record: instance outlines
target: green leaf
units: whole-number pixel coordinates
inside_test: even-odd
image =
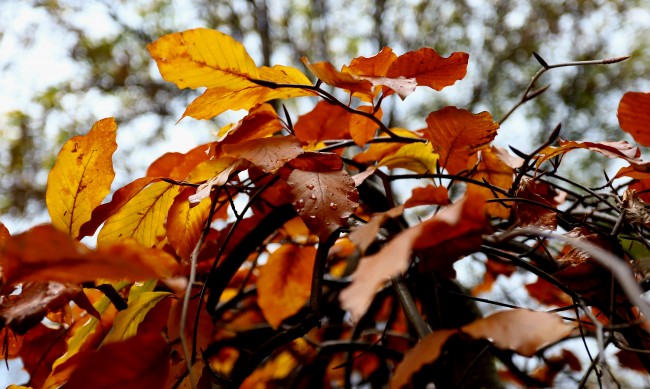
[[[172,293],[167,292],[140,292],[133,301],[129,303],[129,307],[125,310],[118,313],[115,318],[111,332],[105,338],[103,344],[119,341],[123,341],[133,336],[137,333],[138,326],[145,318],[148,312],[155,307],[154,306]]]

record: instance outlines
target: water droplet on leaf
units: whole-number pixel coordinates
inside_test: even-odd
[[[316,195],[312,193],[312,194],[309,195],[309,199],[313,201],[314,201],[318,198],[317,197]]]
[[[303,199],[298,199],[294,204],[295,207],[299,209],[303,208],[305,205],[305,203]]]
[[[337,204],[333,202],[330,202],[329,207],[330,209],[335,210],[338,208]]]
[[[312,184],[307,184],[306,186],[309,190],[313,190],[314,189],[314,185]]]

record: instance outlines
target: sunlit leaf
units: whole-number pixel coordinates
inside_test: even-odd
[[[186,153],[182,153],[172,152],[166,153],[151,164],[147,170],[146,177],[165,177],[177,180],[184,180],[191,171],[199,164],[210,159],[210,151],[215,147],[215,143],[199,145]]]
[[[292,201],[297,212],[310,230],[322,240],[326,239],[333,231],[347,222],[347,218],[353,213],[358,205],[358,195],[354,181],[345,170],[318,172],[295,169],[286,179],[293,197]]]
[[[311,246],[283,245],[270,255],[266,264],[261,268],[257,282],[258,294],[258,304],[268,322],[273,328],[277,328],[283,320],[298,312],[305,304],[310,294],[310,288],[316,251],[315,247]]]
[[[440,186],[429,185],[425,187],[417,187],[413,189],[411,195],[404,204],[404,207],[407,208],[424,205],[448,205],[450,201],[447,188]]]
[[[169,368],[169,347],[160,334],[145,334],[132,337],[124,341],[107,344],[97,351],[84,354],[82,360],[66,384],[65,388],[130,388],[134,389],[147,388],[163,388],[166,381]]]
[[[381,227],[387,220],[396,218],[402,215],[404,208],[403,206],[398,206],[387,211],[373,215],[369,222],[358,226],[354,226],[348,236],[350,240],[359,250],[363,254],[370,245],[374,242]]]
[[[277,136],[266,138],[254,139],[234,144],[223,145],[223,149],[228,156],[246,159],[258,167],[265,172],[274,172],[286,163],[304,152],[299,142],[294,136]]]
[[[419,174],[434,173],[436,170],[436,163],[438,160],[438,155],[433,150],[432,144],[428,142],[426,143],[417,142],[402,146],[398,151],[393,154],[386,157],[379,161],[378,166],[385,166],[391,168],[402,168],[410,170]]]
[[[166,233],[165,224],[168,212],[174,198],[179,193],[179,187],[167,182],[159,181],[152,183],[138,192],[115,213],[107,219],[98,236],[98,244],[103,245],[130,238],[134,239],[145,247],[152,247],[163,239]]]
[[[472,114],[471,112],[453,107],[446,107],[438,111],[433,112],[426,118],[427,126],[424,130],[424,136],[432,142],[435,152],[439,153],[439,164],[451,174],[455,174],[467,168],[468,158],[478,150],[483,148],[495,138],[499,125],[493,121],[491,115],[487,112],[482,112],[478,114]]]
[[[225,130],[222,134],[220,131],[220,140],[217,145],[218,149],[226,144],[237,144],[249,140],[268,137],[282,130],[283,126],[275,111],[271,105],[265,103],[257,106],[250,110],[248,114],[234,125],[224,127]]]
[[[617,114],[620,127],[626,132],[632,135],[635,141],[644,146],[650,146],[650,93],[632,92],[626,92],[620,102]]]
[[[47,207],[54,226],[68,233],[72,237],[76,239],[79,235],[80,227],[91,218],[91,213],[94,208],[100,205],[105,196],[110,192],[110,187],[115,175],[112,163],[112,156],[117,147],[115,139],[117,126],[113,117],[97,121],[87,135],[73,137],[64,144],[48,177],[48,184],[46,194]]]
[[[122,279],[139,280],[169,277],[177,271],[177,263],[170,255],[159,249],[149,249],[137,244],[131,240],[101,247],[94,251],[73,240],[64,233],[49,225],[36,226],[24,233],[13,236],[0,250],[0,260],[2,264],[5,282],[9,284],[28,281],[52,281],[76,283],[102,278],[107,279]]]
[[[510,189],[514,179],[514,174],[513,169],[500,159],[500,157],[495,153],[494,148],[489,149],[480,150],[480,158],[477,166],[471,177],[480,182],[485,182],[493,186],[506,191]],[[510,209],[499,203],[490,203],[486,205],[487,212],[492,216],[507,219],[510,214]],[[483,193],[486,198],[502,198],[507,196],[498,193],[489,188],[476,185],[471,185],[468,190],[478,191]]]
[[[448,57],[441,57],[434,49],[428,48],[422,48],[418,50],[406,53],[400,56],[392,62],[386,74],[387,77],[392,78],[404,77],[416,79],[418,86],[426,86],[439,91],[445,87],[452,85],[457,81],[462,79],[466,74],[469,55],[462,52],[457,52],[453,53]]]
[[[294,131],[297,137],[301,142],[311,144],[330,139],[350,139],[350,113],[338,106],[325,101],[321,101],[309,112],[300,116],[294,127]]]
[[[113,322],[113,326],[111,331],[104,340],[104,344],[123,341],[136,335],[139,325],[145,318],[148,313],[161,301],[170,295],[170,292],[143,292],[138,295],[129,305],[127,309],[119,312],[115,317]]]
[[[381,76],[385,76],[391,64],[397,59],[397,55],[395,55],[390,47],[384,47],[379,53],[372,57],[367,58],[365,57],[360,57],[353,59],[350,63],[350,65],[343,68],[343,72],[351,72],[358,75],[379,77]]]
[[[170,243],[180,258],[189,261],[191,254],[199,240],[202,231],[205,227],[206,221],[209,215],[211,203],[209,199],[204,199],[193,205],[189,202],[188,198],[196,192],[193,188],[186,188],[176,197],[169,210],[166,226],[168,239]]]
[[[540,157],[537,161],[538,165],[549,159],[559,155],[563,155],[572,150],[579,149],[586,149],[597,152],[611,158],[620,158],[632,162],[641,162],[639,148],[630,144],[626,141],[618,141],[614,142],[610,141],[593,142],[583,141],[573,141],[559,140],[560,147],[548,146],[539,152]]]
[[[301,59],[304,65],[319,79],[326,84],[330,85],[353,92],[365,95],[372,96],[372,83],[356,76],[356,75],[339,71],[329,62],[323,62],[311,63],[304,57]]]

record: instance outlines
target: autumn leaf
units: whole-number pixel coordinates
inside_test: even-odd
[[[552,146],[548,146],[539,152],[540,157],[537,161],[538,166],[547,160],[559,155],[563,155],[572,150],[579,149],[586,149],[597,152],[611,158],[620,158],[632,162],[641,162],[640,155],[641,153],[638,147],[633,146],[626,141],[618,141],[614,142],[610,141],[593,142],[583,141],[570,141],[559,139],[559,147]]]
[[[449,57],[445,58],[440,56],[434,49],[428,48],[422,48],[418,50],[406,53],[400,56],[392,62],[386,74],[387,77],[392,78],[404,77],[405,78],[415,78],[418,86],[426,86],[439,91],[445,87],[452,85],[457,81],[462,79],[466,74],[469,56],[467,53],[459,52],[452,53]]]
[[[185,153],[170,152],[165,154],[153,162],[147,169],[146,177],[165,177],[177,180],[184,180],[195,167],[201,163],[210,159],[210,153],[215,147],[216,143],[211,143],[198,146]]]
[[[78,366],[74,371],[65,387],[74,389],[91,387],[96,388],[153,388],[163,388],[166,381],[169,368],[169,347],[160,334],[144,334],[132,337],[124,341],[107,344],[97,351],[85,353]]]
[[[100,204],[104,198],[110,191],[110,187],[115,175],[112,163],[112,156],[117,147],[115,139],[117,127],[114,118],[108,118],[96,122],[87,135],[73,137],[64,144],[48,177],[48,184],[46,192],[46,203],[53,225],[75,238],[79,237],[80,228],[86,222],[90,220],[92,210]]]
[[[22,337],[22,347],[20,350],[20,357],[24,365],[24,369],[30,373],[30,384],[35,388],[43,387],[45,380],[50,372],[53,363],[58,357],[66,352],[65,336],[69,329],[63,327],[55,329],[49,328],[41,323],[39,323]]]
[[[162,300],[171,295],[171,292],[144,292],[137,295],[135,299],[129,303],[128,308],[118,313],[114,319],[111,331],[105,338],[103,344],[115,342],[120,342],[135,336],[137,332],[139,324],[143,322],[147,314]]]
[[[161,250],[145,248],[132,241],[126,241],[101,247],[94,251],[73,240],[66,234],[49,225],[36,226],[24,233],[13,236],[0,250],[0,262],[3,268],[3,276],[6,283],[10,284],[29,281],[51,281],[77,283],[100,278],[140,280],[152,278],[166,278],[177,272],[177,264],[173,257]]]
[[[179,186],[167,182],[159,181],[150,184],[139,191],[115,213],[107,218],[98,236],[98,245],[104,245],[132,238],[145,247],[152,247],[161,241],[166,236],[165,223],[168,212],[174,198],[179,192]]]
[[[197,244],[210,212],[211,203],[209,199],[204,199],[193,206],[189,201],[189,197],[195,194],[196,190],[192,188],[184,188],[174,200],[169,210],[166,225],[168,240],[181,259],[188,261],[192,252]]]
[[[426,120],[428,126],[424,130],[424,137],[430,140],[435,150],[439,155],[439,164],[451,174],[456,174],[465,169],[470,156],[480,149],[482,149],[495,138],[499,125],[493,121],[491,115],[487,112],[482,112],[478,114],[472,114],[471,112],[453,107],[446,107],[441,110],[430,113]]]
[[[386,157],[379,161],[378,166],[385,166],[391,168],[404,168],[420,174],[432,173],[436,171],[436,164],[438,160],[438,155],[433,151],[433,147],[430,142],[424,143],[418,142],[402,146],[398,151],[393,154]]]
[[[512,350],[523,356],[533,356],[539,349],[562,339],[569,335],[575,326],[565,323],[560,316],[550,313],[533,311],[522,309],[515,309],[507,311],[501,311],[482,319],[477,320],[462,327],[460,331],[477,339],[489,339],[496,347],[506,350]]]
[[[546,183],[540,181],[536,181],[525,177],[521,181],[520,185],[516,193],[516,197],[539,203],[541,205],[536,205],[532,203],[522,202],[515,203],[514,213],[517,225],[521,227],[533,226],[550,230],[555,230],[557,227],[557,214],[553,209],[558,204],[555,199],[558,194],[551,186]]]
[[[253,107],[246,116],[233,125],[225,126],[219,133],[220,139],[217,145],[217,150],[225,144],[237,144],[246,141],[261,138],[269,137],[282,130],[283,126],[275,111],[271,105],[266,103]],[[215,154],[219,155],[218,150]]]
[[[357,93],[368,96],[373,96],[372,89],[373,85],[370,81],[360,78],[354,74],[346,73],[339,71],[329,62],[324,62],[310,63],[306,57],[301,58],[301,60],[306,67],[320,80],[325,83],[339,88],[347,90],[353,93]]]
[[[345,66],[343,69],[344,72],[351,72],[358,75],[377,77],[385,76],[390,66],[397,58],[397,57],[390,47],[384,47],[379,53],[372,57],[367,58],[365,57],[358,57],[352,60],[349,66]]]
[[[295,209],[310,230],[323,241],[335,230],[346,223],[349,216],[354,212],[358,205],[358,194],[354,181],[345,170],[329,171],[308,171],[296,169],[289,174],[287,180]]]
[[[310,294],[310,287],[316,251],[315,246],[282,245],[268,257],[268,262],[260,270],[257,283],[258,293],[258,304],[268,322],[273,328],[277,328],[283,320],[298,312],[305,304]]]
[[[294,131],[297,138],[304,144],[314,144],[324,140],[335,139],[351,139],[350,128],[350,113],[338,106],[325,101],[321,101],[309,112],[300,116],[294,127]]]
[[[419,371],[424,365],[432,363],[437,360],[440,355],[444,345],[450,337],[458,332],[457,330],[447,329],[440,329],[425,337],[406,353],[401,363],[396,367],[395,372],[390,382],[390,388],[395,388],[400,389],[409,384],[413,375]]]
[[[292,136],[279,136],[273,137],[248,140],[236,144],[224,145],[223,149],[227,156],[246,159],[258,167],[263,171],[268,173],[273,172],[281,167],[287,162],[295,158],[303,152],[299,140]]]
[[[626,132],[632,135],[635,141],[644,146],[650,146],[650,93],[632,92],[626,92],[620,102],[617,114],[620,127]]]
[[[449,196],[447,188],[440,186],[429,185],[425,187],[417,187],[412,190],[411,195],[404,204],[404,207],[407,208],[424,205],[449,205]]]
[[[405,206],[398,206],[387,211],[373,215],[369,222],[365,224],[354,226],[348,236],[350,240],[359,250],[363,254],[370,245],[374,242],[381,227],[387,220],[396,218],[402,215]]]
[[[544,304],[548,305],[552,305],[560,307],[572,305],[574,300],[568,295],[549,282],[539,277],[536,282],[524,285],[525,287],[531,297]]]
[[[12,359],[18,356],[23,343],[23,337],[17,334],[8,327],[5,327],[0,330],[0,355],[4,356],[6,360],[7,359]]]
[[[510,189],[514,179],[514,174],[513,169],[500,159],[494,148],[486,149],[480,151],[480,158],[477,166],[471,177],[480,182],[485,182],[493,186],[506,191]],[[499,203],[490,203],[486,205],[486,210],[491,216],[506,219],[510,216],[510,209]],[[489,188],[476,185],[472,185],[467,189],[469,190],[482,192],[486,198],[495,198],[506,197],[502,194],[496,193]]]

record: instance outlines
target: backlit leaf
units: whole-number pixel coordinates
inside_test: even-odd
[[[480,151],[480,159],[477,167],[471,177],[480,182],[486,182],[491,185],[506,191],[510,189],[514,179],[514,174],[513,169],[500,159],[500,157],[495,153],[494,148],[486,149]],[[490,203],[486,205],[487,212],[492,216],[507,219],[510,214],[510,209],[499,203]],[[496,193],[489,188],[476,185],[471,185],[468,190],[478,191],[483,193],[486,198],[502,198],[507,196]]]
[[[296,313],[305,305],[309,296],[313,269],[316,252],[316,248],[311,246],[283,245],[270,255],[267,262],[260,270],[257,283],[258,291],[258,304],[268,322],[273,328],[277,328],[282,321]]]
[[[379,77],[381,76],[385,76],[391,64],[397,59],[397,55],[395,55],[390,47],[384,47],[379,53],[372,57],[367,58],[365,57],[359,57],[352,60],[349,66],[343,68],[343,71],[351,72],[358,75]]]
[[[533,356],[540,348],[560,340],[569,335],[575,326],[566,323],[556,314],[544,312],[539,312],[522,309],[515,309],[507,311],[501,311],[482,319],[477,320],[462,327],[461,331],[477,339],[489,339],[496,347],[506,350],[512,350],[523,356]]]
[[[223,149],[228,156],[246,159],[258,167],[265,172],[274,172],[286,163],[304,152],[299,142],[294,136],[277,136],[266,138],[254,139],[234,144],[223,145]]]
[[[220,134],[220,140],[217,145],[218,151],[224,144],[236,144],[253,139],[269,137],[282,130],[283,126],[272,106],[265,103],[252,108],[249,113],[235,124],[231,126],[224,127],[225,132]]]
[[[495,138],[499,125],[493,121],[491,115],[487,112],[472,114],[471,112],[453,107],[446,107],[438,111],[433,112],[426,118],[427,128],[423,129],[425,138],[429,139],[433,145],[434,149],[439,155],[439,164],[451,174],[455,174],[467,168],[468,158],[478,150],[483,148]]]
[[[81,362],[74,372],[65,386],[67,388],[125,388],[133,389],[148,388],[155,389],[164,387],[169,369],[169,356],[170,348],[160,334],[144,334],[132,337],[122,342],[117,342],[104,345],[101,349],[83,355]]]
[[[53,363],[58,357],[66,352],[66,339],[65,335],[69,329],[64,328],[52,329],[40,323],[22,336],[22,347],[20,350],[20,357],[24,365],[24,369],[30,373],[30,385],[35,388],[43,387],[45,380],[49,374]]]
[[[373,85],[368,81],[358,77],[356,75],[339,71],[329,62],[323,62],[311,63],[304,57],[300,59],[305,65],[318,79],[327,84],[356,93],[358,93],[369,96],[373,96],[372,89]]]
[[[185,188],[181,192],[175,199],[169,210],[166,225],[168,240],[181,259],[188,261],[199,239],[209,214],[211,205],[209,199],[205,199],[193,205],[189,202],[188,198],[196,192],[193,188]]]
[[[422,48],[418,50],[406,53],[400,56],[392,62],[386,74],[387,77],[392,78],[404,77],[416,79],[418,86],[427,86],[436,90],[440,90],[447,86],[453,85],[456,81],[461,80],[466,74],[469,55],[462,52],[457,52],[453,53],[447,58],[440,56],[434,49],[428,48]]]
[[[632,92],[626,92],[620,102],[617,114],[620,127],[626,132],[632,135],[635,141],[644,146],[650,146],[650,93]]]
[[[199,145],[186,153],[182,153],[172,152],[166,153],[151,164],[147,170],[146,177],[165,177],[177,180],[181,180],[185,179],[195,166],[210,159],[210,152],[215,147],[215,143]]]
[[[412,190],[411,197],[405,202],[404,207],[407,208],[423,205],[449,205],[449,198],[448,191],[445,187],[439,186],[429,185],[425,187],[417,187]]]
[[[350,139],[350,113],[338,106],[325,101],[321,101],[308,113],[300,116],[294,127],[294,131],[296,136],[301,142],[309,144],[314,144],[324,140],[335,139]]]
[[[9,284],[30,281],[53,281],[75,283],[98,279],[119,279],[140,280],[169,277],[177,271],[177,263],[170,255],[159,249],[149,249],[137,244],[131,240],[101,247],[94,251],[73,240],[64,233],[49,225],[36,226],[24,233],[13,236],[0,250],[0,256],[5,282]]]
[[[134,301],[130,302],[128,308],[118,313],[115,317],[113,322],[113,326],[111,331],[104,340],[104,344],[123,341],[136,335],[139,325],[145,318],[148,313],[152,309],[161,301],[170,295],[170,292],[144,292],[137,295]]]
[[[98,244],[103,245],[126,239],[132,238],[145,247],[152,247],[164,239],[166,233],[165,224],[168,212],[174,198],[179,193],[179,187],[167,182],[159,181],[152,183],[138,192],[115,213],[107,219],[98,236]]]
[[[384,158],[379,162],[378,166],[385,166],[391,168],[404,168],[420,174],[432,173],[436,171],[436,163],[439,155],[433,152],[433,147],[430,142],[424,143],[418,142],[402,146],[397,152]]]
[[[610,141],[593,142],[583,141],[573,141],[559,140],[560,147],[548,146],[539,152],[540,157],[537,162],[538,166],[545,161],[556,156],[565,154],[571,150],[580,149],[586,149],[597,152],[611,158],[621,158],[630,162],[641,162],[640,155],[641,153],[638,147],[633,146],[626,141],[618,141],[614,142]]]
[[[48,177],[48,184],[46,194],[46,203],[53,225],[76,239],[79,235],[80,227],[91,218],[91,213],[94,208],[100,205],[105,196],[110,192],[110,187],[115,175],[112,164],[112,156],[117,147],[115,139],[117,126],[113,118],[108,118],[96,122],[87,135],[73,137],[64,144]]]
[[[514,210],[515,214],[516,224],[521,227],[532,226],[552,230],[557,229],[557,213],[548,207],[554,208],[557,204],[554,199],[558,194],[551,186],[543,182],[534,180],[524,177],[521,181],[520,185],[516,193],[517,197],[537,202],[542,206],[526,202],[516,202]]]
[[[374,242],[381,227],[387,220],[396,218],[402,215],[404,208],[403,206],[398,206],[387,211],[373,215],[369,222],[358,226],[354,226],[348,236],[349,239],[359,250],[363,254],[373,241]]]
[[[295,209],[312,233],[316,234],[321,240],[325,240],[333,231],[347,222],[347,218],[354,212],[358,205],[358,195],[354,181],[346,171],[315,172],[296,169],[291,172],[287,179],[293,199]]]
[[[357,114],[351,114],[349,128],[350,135],[356,144],[363,147],[368,141],[374,138],[378,128],[379,128],[378,124],[370,118]],[[371,114],[378,119],[381,120],[383,113],[384,112],[380,109],[373,113],[374,107],[366,105],[357,107],[357,110]]]

